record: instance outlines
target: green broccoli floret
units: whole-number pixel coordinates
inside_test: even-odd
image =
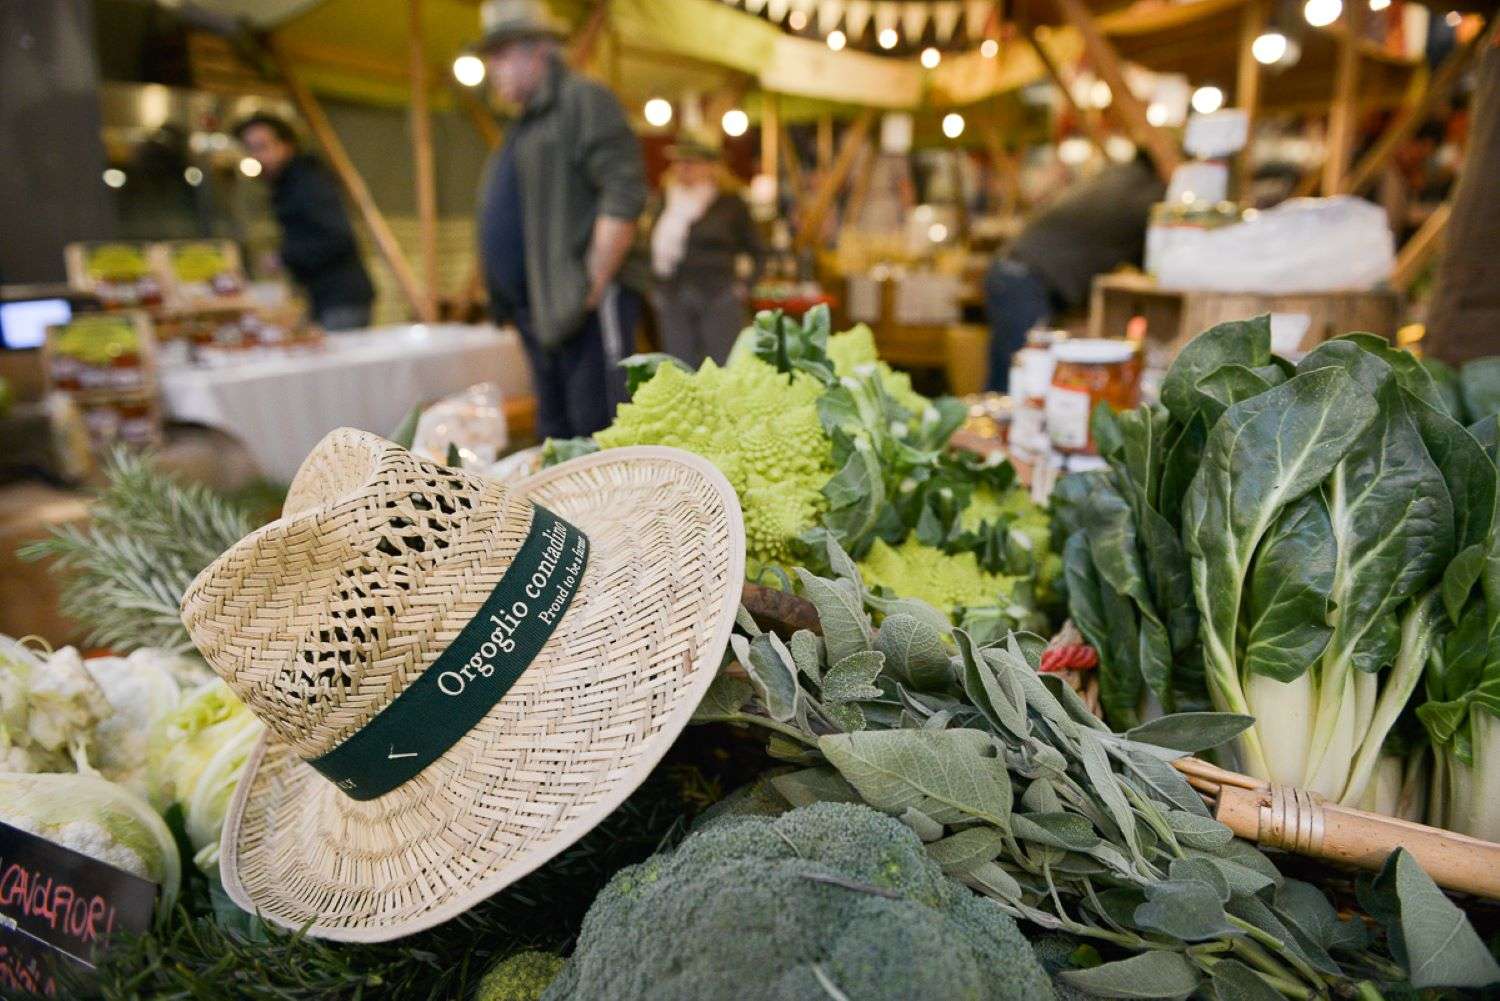
[[[621,871],[596,899],[585,920],[577,950],[542,1000],[685,1001],[724,997],[755,1001],[798,1001],[842,996],[868,1001],[940,998],[956,1001],[1049,1001],[1054,996],[1048,978],[1012,919],[994,902],[977,896],[946,876],[925,854],[918,838],[900,822],[858,804],[820,803],[773,818],[727,818],[688,838],[678,849]]]
[[[556,978],[564,963],[561,957],[551,953],[538,951],[525,951],[511,956],[494,965],[484,976],[475,995],[475,1001],[537,1001],[546,989]]]

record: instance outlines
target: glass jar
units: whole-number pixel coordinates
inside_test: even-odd
[[[1138,345],[1125,340],[1107,339],[1074,339],[1056,343],[1051,349],[1055,363],[1051,384],[1046,395],[1045,409],[1048,434],[1054,449],[1065,454],[1097,454],[1090,432],[1090,417],[1097,403],[1105,402],[1117,411],[1132,408],[1138,403],[1141,361]]]

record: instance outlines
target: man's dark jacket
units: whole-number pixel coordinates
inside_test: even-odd
[[[500,163],[505,154],[513,155],[523,204],[523,241],[529,320],[538,343],[553,349],[576,334],[584,325],[589,284],[586,261],[596,219],[601,215],[634,221],[645,207],[647,188],[641,148],[616,98],[603,85],[569,71],[559,57],[553,59],[544,83],[506,134],[507,149],[494,152],[486,172],[480,215],[481,224],[494,216],[486,209],[490,200],[499,196]],[[641,287],[646,276],[629,260],[617,280],[625,286]],[[491,281],[489,289],[497,321],[511,319],[510,310]],[[488,234],[480,233],[481,249],[494,245]],[[494,262],[486,262],[486,274],[495,272]]]
[[[358,247],[334,178],[315,157],[300,153],[294,156],[272,180],[272,205],[282,232],[281,259],[293,278],[307,290],[315,317],[334,307],[368,305],[374,298],[373,288],[359,255]]]

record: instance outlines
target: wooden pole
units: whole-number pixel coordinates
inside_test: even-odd
[[[424,322],[436,322],[436,316],[425,296],[393,233],[318,102],[279,47],[273,41],[270,45],[270,53],[296,106],[325,153],[333,170],[361,215],[376,245],[417,317]]]
[[[1451,51],[1429,79],[1419,99],[1403,108],[1375,144],[1358,162],[1343,180],[1340,189],[1343,193],[1360,194],[1378,178],[1401,145],[1413,136],[1437,106],[1448,99],[1474,54],[1495,41],[1500,24],[1500,16],[1495,16],[1485,31],[1477,34],[1466,44]]]
[[[1333,96],[1329,115],[1326,143],[1326,155],[1322,165],[1321,188],[1323,195],[1331,195],[1341,190],[1350,165],[1359,109],[1358,90],[1360,63],[1359,40],[1364,4],[1355,2],[1344,5],[1343,29],[1337,36],[1337,58]]]
[[[816,165],[819,172],[825,172],[832,163],[834,156],[834,131],[832,114],[824,112],[817,120],[816,145]]]
[[[1084,49],[1095,71],[1109,86],[1112,94],[1111,111],[1121,122],[1135,143],[1149,153],[1162,179],[1167,180],[1182,161],[1182,155],[1171,135],[1148,122],[1145,106],[1131,91],[1125,78],[1122,63],[1112,44],[1100,32],[1083,0],[1056,0],[1057,7],[1082,38]]]
[[[866,108],[848,127],[842,139],[838,153],[830,169],[822,178],[797,235],[798,248],[812,247],[820,241],[823,224],[840,190],[847,179],[861,150],[865,145],[874,120],[874,111]]]
[[[795,144],[784,121],[779,121],[779,145],[781,152],[781,160],[786,170],[787,180],[793,202],[799,202],[806,194],[803,166]]]
[[[878,151],[866,142],[861,146],[856,164],[852,170],[853,179],[845,207],[843,221],[845,226],[857,228],[861,219],[872,187],[876,170],[880,157]]]
[[[1445,202],[1438,206],[1398,252],[1392,274],[1391,285],[1401,291],[1406,292],[1425,270],[1441,247],[1443,235],[1451,215],[1452,202]]]
[[[569,65],[575,69],[582,70],[589,65],[606,27],[608,0],[597,0],[584,25],[574,40],[567,58]]]
[[[1264,32],[1268,17],[1267,0],[1251,0],[1242,8],[1241,16],[1236,85],[1236,105],[1245,112],[1247,118],[1246,143],[1235,159],[1233,189],[1242,201],[1247,201],[1251,182],[1255,124],[1259,111],[1261,68],[1253,53],[1253,42]]]
[[[1048,75],[1061,93],[1066,104],[1101,154],[1105,154],[1104,137],[1098,117],[1089,114],[1078,104],[1070,82],[1039,36],[1035,27],[1026,32],[1029,43],[1041,62]]]
[[[762,91],[762,110],[760,128],[761,172],[771,179],[772,204],[779,204],[780,153],[779,146],[780,134],[779,99],[776,93],[769,91]]]
[[[437,199],[428,92],[427,64],[422,19],[423,0],[408,0],[408,28],[411,92],[410,112],[415,191],[419,233],[419,250],[426,315],[436,316],[438,295],[437,234]]]

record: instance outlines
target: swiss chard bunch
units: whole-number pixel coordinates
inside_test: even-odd
[[[1020,633],[983,646],[920,603],[870,595],[848,555],[830,546],[831,578],[798,570],[805,592],[817,607],[823,635],[801,630],[784,640],[742,615],[733,648],[748,677],[717,678],[695,717],[696,721],[750,724],[770,730],[770,754],[800,767],[768,779],[762,796],[796,807],[819,801],[860,802],[898,818],[918,834],[944,870],[1035,927],[1091,939],[1116,960],[1062,975],[1077,988],[1107,996],[1182,998],[1202,989],[1248,997],[1325,995],[1361,979],[1408,980],[1416,986],[1485,984],[1500,973],[1463,916],[1404,853],[1398,852],[1368,891],[1369,907],[1390,929],[1404,967],[1379,954],[1363,923],[1341,919],[1316,887],[1284,877],[1266,857],[1215,820],[1171,761],[1233,739],[1252,722],[1242,714],[1190,713],[1166,716],[1119,735],[1092,716],[1069,687],[1035,671],[1043,641]]]
[[[1353,334],[1323,344],[1294,365],[1271,354],[1268,318],[1211,329],[1184,348],[1162,383],[1162,406],[1096,416],[1094,431],[1110,469],[1059,486],[1070,613],[1102,658],[1101,697],[1113,715],[1129,721],[1130,695],[1143,686],[1170,708],[1191,697],[1201,675],[1215,707],[1259,718],[1239,739],[1240,766],[1258,777],[1298,786],[1350,805],[1365,805],[1388,737],[1404,713],[1442,632],[1441,586],[1451,561],[1472,568],[1488,549],[1495,502],[1495,466],[1472,433],[1454,419],[1430,375],[1413,357],[1368,334]]]

